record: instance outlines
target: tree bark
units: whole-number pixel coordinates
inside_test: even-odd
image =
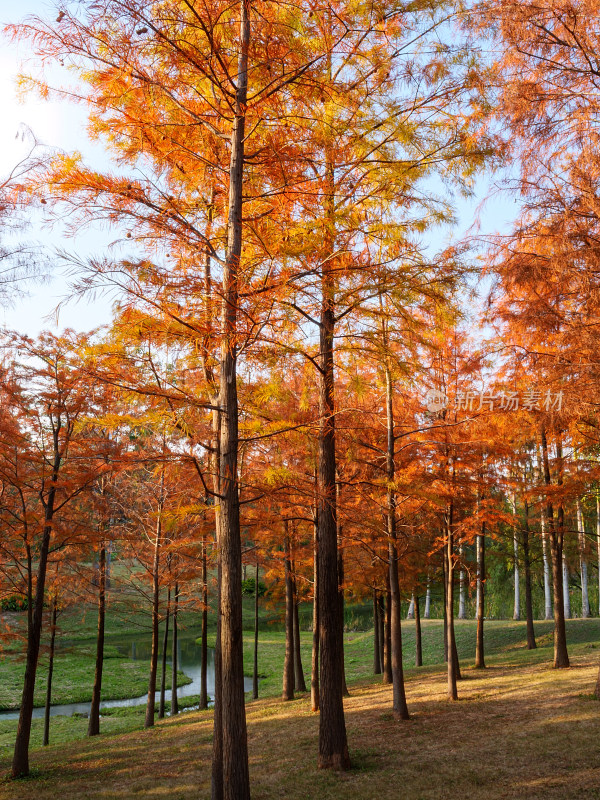
[[[283,673],[283,681],[282,697],[284,701],[294,700],[294,600],[291,573],[291,559],[289,529],[288,519],[284,519],[284,546],[285,550],[284,565],[286,594],[285,613],[285,653]]]
[[[391,630],[392,626],[391,613],[391,594],[389,572],[389,566],[386,576],[386,583],[387,587],[385,599],[384,634],[383,680],[383,683],[392,684],[391,638]]]
[[[553,504],[547,498],[546,503],[546,521],[548,525],[548,537],[550,546],[552,567],[554,616],[554,668],[565,668],[569,666],[569,659],[567,650],[562,577],[562,560],[563,530],[555,522]],[[551,485],[551,477],[545,426],[542,423],[541,432],[541,441],[544,481],[547,487]]]
[[[203,539],[202,546],[202,611],[201,634],[201,679],[199,708],[202,710],[208,708],[207,676],[208,656],[208,645],[207,641],[208,631],[208,592],[207,567],[206,540]]]
[[[166,674],[167,656],[169,637],[169,626],[171,609],[170,607],[171,591],[169,586],[167,596],[167,602],[165,616],[165,629],[163,637],[163,645],[161,659],[161,682],[159,706],[158,718],[163,719],[165,715]]]
[[[379,611],[378,615],[379,631],[379,650],[380,654],[379,656],[382,674],[384,672],[385,658],[385,604],[384,595],[383,592],[378,595],[378,603]]]
[[[426,594],[424,614],[424,618],[429,620],[431,611],[431,590],[430,579],[429,574],[427,578]]]
[[[463,545],[460,543],[459,550],[460,569],[459,574],[459,600],[458,619],[462,620],[466,619],[466,597],[465,574],[463,563]]]
[[[103,664],[104,653],[106,593],[106,544],[102,542],[99,555],[99,581],[98,604],[97,641],[96,655],[95,674],[88,726],[88,736],[93,736],[100,733],[100,710]]]
[[[581,587],[582,597],[582,618],[590,618],[590,610],[588,586],[588,570],[586,554],[586,547],[585,526],[580,501],[577,500],[576,508],[577,512],[578,537],[580,564]]]
[[[156,684],[159,644],[159,601],[160,597],[159,580],[160,551],[162,535],[162,511],[164,480],[164,469],[161,475],[160,501],[156,531],[152,577],[153,581],[152,628],[152,636],[150,670],[145,719],[145,728],[152,727],[154,723]]]
[[[513,492],[511,497],[512,511],[514,520],[513,525],[513,564],[514,586],[514,602],[513,619],[517,621],[520,620],[520,588],[518,550],[518,529],[516,515],[517,514],[515,493]]]
[[[294,574],[292,581],[293,585],[294,607],[294,673],[295,679],[294,684],[296,690],[303,693],[307,691],[301,655],[301,646],[299,622],[299,604],[296,579]]]
[[[171,701],[171,716],[179,714],[178,697],[178,683],[177,679],[178,667],[178,615],[179,593],[179,586],[176,580],[174,588],[173,613],[172,651],[172,678]]]
[[[415,662],[415,666],[419,667],[423,665],[422,656],[422,632],[421,627],[420,604],[420,599],[418,594],[416,591],[414,595],[415,601],[414,609],[415,611],[415,645],[416,649]]]
[[[315,505],[314,528],[313,576],[314,574],[313,587],[313,620],[312,624],[313,636],[311,662],[311,708],[313,712],[319,711],[319,649],[320,635],[318,594],[318,528],[317,517],[318,509]]]
[[[548,557],[548,550],[545,515],[545,509],[542,507],[540,516],[541,524],[542,547],[543,563],[544,589],[544,599],[545,619],[549,620],[553,618],[552,609],[551,572]]]
[[[477,581],[476,616],[477,620],[476,643],[475,668],[485,669],[484,639],[485,599],[485,522],[482,522],[481,529],[481,534],[478,534],[476,543],[477,553]]]
[[[229,191],[226,253],[222,273],[222,326],[220,372],[220,466],[219,470],[220,498],[219,548],[221,557],[220,610],[221,620],[220,643],[221,665],[222,795],[224,800],[249,800],[250,795],[243,667],[242,610],[242,566],[238,478],[238,451],[239,445],[237,379],[237,321],[239,297],[239,272],[242,247],[242,221],[245,125],[248,82],[248,55],[250,40],[250,0],[240,0],[240,39],[229,173]]]
[[[524,515],[523,538],[523,554],[525,573],[525,592],[526,614],[527,642],[528,649],[536,649],[536,644],[533,619],[532,584],[529,545],[529,508],[528,501],[524,498]]]
[[[406,700],[403,669],[401,622],[401,604],[398,567],[397,532],[396,523],[396,496],[394,487],[395,477],[395,425],[393,403],[393,385],[391,371],[386,363],[385,375],[386,379],[386,409],[387,431],[386,473],[387,481],[387,527],[388,549],[388,581],[390,589],[388,596],[388,612],[390,632],[390,640],[388,646],[389,662],[389,675],[393,688],[393,712],[399,719],[410,719]],[[387,662],[386,658],[386,678],[387,676]]]
[[[336,519],[336,463],[334,385],[334,277],[330,260],[325,259],[321,274],[322,299],[320,329],[319,411],[320,419],[318,471],[318,580],[319,625],[320,629],[320,669],[319,673],[320,705],[318,767],[344,770],[350,768],[343,704],[343,684],[342,663],[343,637],[339,609],[337,526]],[[333,204],[332,189],[327,204]],[[333,186],[332,176],[328,177]]]
[[[46,692],[44,721],[43,746],[48,746],[49,742],[49,734],[52,686],[55,649],[56,626],[57,614],[57,597],[55,593],[53,598],[51,618],[51,634],[49,652],[49,661]]]
[[[373,612],[374,634],[374,653],[373,670],[376,675],[381,674],[381,665],[380,650],[379,631],[380,627],[379,622],[379,602],[377,592],[373,589]]]
[[[447,577],[446,610],[448,638],[448,699],[452,701],[458,700],[457,685],[457,660],[455,656],[454,625],[454,594],[453,590],[454,586],[454,557],[452,507],[452,503],[447,513],[446,526],[446,569]]]
[[[259,565],[257,559],[255,567],[255,580],[254,613],[254,642],[253,665],[253,699],[258,699],[258,647],[259,625],[259,604],[258,600],[259,594]]]

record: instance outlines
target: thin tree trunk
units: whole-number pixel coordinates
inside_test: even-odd
[[[385,373],[386,377],[386,407],[387,429],[386,475],[388,484],[387,497],[387,525],[388,547],[388,582],[389,586],[388,601],[388,610],[390,637],[387,652],[389,659],[389,677],[388,673],[388,661],[386,657],[386,678],[390,677],[393,688],[393,713],[401,719],[410,719],[406,700],[403,669],[401,618],[401,605],[398,566],[396,515],[396,496],[394,488],[395,474],[395,426],[393,402],[393,385],[391,371],[386,363]]]
[[[586,547],[585,526],[580,501],[577,500],[576,508],[577,512],[578,535],[579,545],[580,567],[582,602],[582,618],[590,618],[590,609],[588,587],[588,569],[586,555]]]
[[[542,547],[543,563],[544,587],[544,598],[545,620],[552,619],[552,601],[551,578],[551,571],[548,556],[548,548],[546,528],[545,509],[542,507],[540,516],[541,522]]]
[[[530,556],[529,547],[529,535],[530,531],[528,518],[529,512],[528,500],[524,499],[524,515],[523,538],[523,553],[525,573],[525,592],[526,614],[527,638],[527,645],[528,649],[536,649],[536,644],[533,620],[532,586]]]
[[[459,580],[459,600],[458,619],[462,620],[466,619],[466,597],[465,574],[463,563],[463,557],[464,553],[462,544],[459,545],[459,559],[460,563]]]
[[[294,611],[294,673],[295,679],[294,684],[296,690],[303,693],[307,691],[301,655],[301,646],[299,622],[299,603],[296,579],[294,574],[293,581]]]
[[[286,595],[285,610],[285,653],[283,673],[283,681],[282,697],[284,701],[294,700],[294,600],[291,573],[291,559],[289,529],[288,519],[284,519],[284,546],[285,550],[284,565]]]
[[[51,707],[52,686],[54,663],[56,630],[57,610],[57,597],[55,593],[53,599],[51,617],[51,632],[49,654],[49,661],[46,692],[44,721],[43,746],[48,746],[49,742],[50,713]]]
[[[484,640],[485,598],[485,522],[482,522],[481,529],[481,534],[477,535],[476,545],[477,551],[477,579],[476,616],[477,620],[476,645],[475,668],[485,668]]]
[[[171,702],[171,716],[175,716],[179,713],[178,698],[178,682],[177,678],[178,670],[178,615],[179,593],[179,586],[176,580],[174,588],[173,613],[172,651],[172,679]]]
[[[569,584],[570,582],[569,570],[565,554],[563,549],[562,558],[562,571],[563,593],[564,615],[566,619],[571,619],[570,588]]]
[[[159,642],[159,576],[160,550],[162,535],[162,507],[164,492],[164,468],[161,475],[160,503],[155,540],[152,577],[153,581],[152,628],[151,659],[145,719],[145,728],[152,727],[154,722],[156,684],[158,660]]]
[[[511,496],[512,511],[514,520],[513,525],[513,563],[514,585],[514,601],[513,620],[520,620],[520,588],[519,571],[518,548],[518,529],[516,516],[517,512],[516,505],[516,499],[514,491]]]
[[[385,667],[385,606],[384,593],[379,593],[378,598],[379,612],[378,616],[379,628],[379,641],[380,659],[381,671],[383,674]]]
[[[458,700],[457,685],[457,658],[455,658],[454,621],[454,569],[453,518],[452,503],[447,513],[446,536],[446,567],[447,577],[446,610],[448,638],[448,698],[452,701]]]
[[[254,642],[253,665],[253,699],[258,699],[258,646],[259,624],[259,565],[257,559],[255,567],[255,575],[254,620]]]
[[[161,659],[161,682],[159,706],[158,718],[163,719],[165,715],[166,674],[168,644],[169,640],[170,605],[171,591],[169,586],[167,596],[167,602],[165,616],[165,629],[163,637],[163,645]]]
[[[317,518],[318,508],[316,504],[315,508],[314,529],[313,574],[313,620],[312,624],[313,636],[311,662],[311,708],[314,713],[319,710],[319,648],[320,636],[319,613],[318,571],[318,525]]]
[[[431,611],[431,584],[429,575],[428,573],[427,579],[426,594],[425,603],[424,618],[429,620]]]
[[[104,653],[106,593],[106,548],[103,541],[100,549],[99,558],[99,581],[98,604],[97,641],[96,655],[95,674],[88,726],[88,736],[98,735],[100,731],[100,710],[103,664]]]
[[[54,452],[54,460],[49,493],[44,505],[44,522],[38,558],[38,568],[33,613],[28,612],[28,634],[25,673],[21,703],[11,771],[11,777],[15,778],[29,776],[29,747],[34,699],[35,680],[38,660],[43,617],[45,583],[48,557],[53,522],[57,483],[61,461],[60,438],[61,423],[60,419],[55,423],[53,432]]]
[[[415,597],[414,593],[413,593],[410,600],[406,617],[407,620],[414,619],[415,613],[414,609],[415,603]]]
[[[374,653],[373,670],[376,675],[381,674],[381,666],[379,632],[380,632],[379,617],[379,602],[377,592],[373,589],[373,613],[374,635]]]
[[[389,574],[389,567],[386,576],[387,591],[385,597],[385,608],[384,647],[383,676],[383,682],[387,684],[392,684],[391,642],[391,628],[392,624],[391,619],[391,594]]]
[[[554,668],[564,668],[569,666],[569,659],[567,650],[562,579],[562,561],[563,531],[561,527],[555,524],[553,504],[547,498],[546,503],[546,519],[548,526],[548,536],[551,554],[553,587],[554,641]],[[551,479],[545,426],[541,426],[541,441],[544,481],[547,487],[551,485]]]
[[[449,652],[448,625],[448,609],[447,605],[448,591],[448,580],[447,557],[447,542],[442,552],[443,574],[443,632],[444,654],[444,661],[447,663],[449,659],[448,656]]]
[[[418,593],[416,591],[414,595],[415,599],[415,641],[416,647],[415,666],[419,667],[423,665],[422,656],[422,636],[420,610],[420,601]]]
[[[199,708],[202,710],[208,708],[207,674],[208,660],[208,591],[206,541],[203,538],[202,547],[202,611],[201,634],[201,678]]]

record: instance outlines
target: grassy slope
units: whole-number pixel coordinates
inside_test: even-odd
[[[600,705],[589,697],[596,679],[600,620],[572,620],[567,626],[574,667],[561,671],[551,670],[550,624],[536,624],[540,649],[529,653],[524,648],[524,623],[492,622],[487,624],[488,669],[484,672],[463,668],[466,679],[459,684],[461,703],[449,704],[445,699],[445,672],[439,663],[441,622],[431,620],[424,624],[426,668],[407,670],[407,692],[412,718],[409,723],[396,722],[390,712],[391,690],[370,676],[372,637],[370,633],[347,633],[346,657],[352,696],[345,701],[348,736],[354,768],[349,774],[336,775],[315,770],[318,717],[310,713],[307,695],[285,704],[268,696],[247,704],[253,800],[281,797],[296,799],[402,800],[533,798],[552,800],[600,798],[600,774],[596,746],[600,735]],[[93,741],[81,741],[34,752],[31,760],[37,771],[34,780],[0,785],[0,798],[48,800],[60,796],[125,799],[143,796],[168,797],[172,800],[210,797],[210,757],[213,715],[209,712],[190,712],[177,719],[162,721],[153,731],[131,730],[132,720],[126,716],[103,720],[104,735]],[[261,672],[277,667],[277,672],[262,683],[261,694],[280,692],[281,633],[263,634]],[[458,647],[465,664],[473,663],[474,623],[457,622]],[[414,658],[414,623],[405,623],[406,665]],[[1,758],[0,773],[8,768],[8,757]]]

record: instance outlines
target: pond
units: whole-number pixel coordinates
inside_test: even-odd
[[[199,694],[201,682],[201,646],[195,642],[195,636],[180,633],[178,639],[178,668],[191,679],[191,683],[178,688],[178,697],[182,697]],[[151,643],[148,636],[117,640],[110,638],[110,644],[116,647],[120,654],[132,660],[150,661]],[[69,716],[75,713],[89,714],[90,701],[81,703],[74,703],[51,706],[51,716],[62,715]],[[117,700],[101,701],[101,708],[146,705],[147,693],[141,696]],[[214,694],[214,650],[208,648],[207,669],[207,689],[210,699]],[[0,712],[0,719],[18,719],[19,711]],[[36,707],[33,712],[34,719],[44,717],[44,707]],[[252,679],[244,677],[245,692],[252,690]],[[159,658],[157,681],[160,685],[161,662]],[[167,690],[165,699],[170,700],[171,691]],[[169,658],[167,675],[170,674],[171,662]],[[157,707],[160,697],[160,692],[156,692]]]

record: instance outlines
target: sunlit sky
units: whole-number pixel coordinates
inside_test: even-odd
[[[27,152],[27,145],[20,135],[23,125],[27,125],[40,142],[69,152],[75,149],[98,160],[98,147],[92,148],[86,138],[84,109],[64,103],[45,101],[32,95],[18,96],[17,77],[20,71],[35,70],[29,48],[9,42],[5,35],[0,43],[0,108],[2,112],[2,122],[0,126],[0,175],[5,176]],[[69,294],[68,280],[55,269],[51,280],[43,285],[29,286],[27,298],[16,301],[11,308],[0,308],[0,324],[33,335],[44,329],[58,330],[69,327],[79,330],[89,330],[110,320],[110,300],[102,297],[93,302],[68,303],[62,307],[58,323],[52,313],[57,304]],[[38,240],[52,251],[58,248],[74,252],[100,255],[108,239],[106,233],[88,231],[81,240],[65,240],[60,231],[53,231],[34,225],[27,238]],[[0,27],[20,21],[29,14],[33,14],[54,19],[57,13],[53,4],[44,0],[23,0],[20,4],[10,0],[0,0]],[[515,206],[511,200],[498,198],[487,202],[481,215],[481,231],[487,233],[504,228],[515,212]],[[488,176],[479,181],[476,199],[458,202],[461,231],[468,229],[476,216],[478,206],[489,192],[492,179]]]

